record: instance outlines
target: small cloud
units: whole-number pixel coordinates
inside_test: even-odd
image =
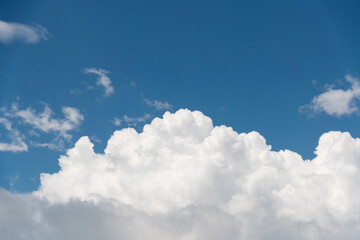
[[[145,122],[151,118],[151,115],[149,114],[144,114],[144,116],[140,117],[132,118],[134,117],[129,117],[126,115],[123,116],[123,121],[129,126],[135,126],[139,123],[141,123]]]
[[[221,107],[217,110],[220,111],[224,111],[228,109],[228,106],[224,106],[222,107]]]
[[[19,152],[28,150],[28,145],[24,142],[25,136],[19,132],[16,128],[12,127],[12,123],[16,123],[17,126],[29,126],[28,137],[40,137],[42,133],[56,133],[54,139],[49,143],[39,143],[38,141],[28,140],[28,142],[31,146],[40,147],[45,147],[54,150],[62,150],[65,146],[64,142],[65,140],[69,141],[72,137],[70,132],[78,128],[84,119],[84,117],[77,108],[69,107],[62,107],[62,111],[65,117],[61,118],[56,118],[50,107],[45,104],[43,111],[36,111],[30,107],[23,109],[19,108],[18,104],[13,103],[10,109],[2,108],[1,112],[4,117],[0,117],[0,125],[3,125],[9,134],[8,137],[11,141],[10,143],[0,142],[0,151],[6,151]]]
[[[16,173],[16,175],[12,177],[10,177],[8,178],[9,182],[9,186],[12,191],[14,190],[14,187],[16,183],[19,179],[20,178],[18,173]]]
[[[93,142],[101,143],[101,140],[95,135],[94,135],[90,137],[90,140]]]
[[[63,141],[59,141],[55,143],[40,143],[32,141],[30,141],[30,144],[35,147],[46,148],[47,148],[51,150],[55,150],[60,151],[64,149],[64,146]]]
[[[8,119],[4,118],[0,118],[0,125],[4,126],[8,133],[8,138],[10,139],[10,143],[2,142],[0,142],[0,151],[19,152],[28,151],[28,147],[26,143],[24,141],[24,136],[20,134],[18,130],[13,128],[11,123]]]
[[[68,132],[74,129],[79,126],[84,119],[84,117],[77,108],[69,107],[62,107],[62,111],[65,117],[62,119],[58,119],[54,118],[54,114],[52,110],[51,110],[49,106],[45,105],[43,112],[37,112],[30,107],[26,108],[28,109],[18,110],[16,107],[14,111],[7,115],[10,116],[20,118],[23,123],[29,125],[33,128],[41,131],[46,133],[53,132],[57,132],[63,137],[67,139],[71,138]]]
[[[165,101],[166,102],[162,102],[158,100],[152,100],[144,98],[143,101],[143,102],[149,106],[153,107],[157,110],[167,110],[172,108],[172,105],[169,103]]]
[[[137,86],[135,82],[136,81],[131,80],[133,81],[130,81],[130,86],[135,89]]]
[[[120,118],[115,117],[113,121],[113,124],[117,126],[120,126],[122,121]]]
[[[104,95],[104,96],[108,97],[114,93],[114,89],[112,85],[111,84],[111,79],[106,75],[110,73],[106,70],[99,68],[100,69],[92,68],[85,68],[84,71],[85,74],[91,74],[89,73],[95,74],[98,76],[96,85],[103,87],[105,92]]]
[[[300,107],[298,111],[311,115],[319,113],[324,112],[329,115],[339,117],[343,115],[349,115],[353,113],[358,111],[357,101],[360,97],[360,88],[359,79],[352,76],[348,74],[344,77],[346,81],[351,84],[351,87],[345,90],[341,89],[334,89],[334,85],[328,85],[326,91],[319,95],[314,97],[310,103]]]
[[[74,95],[83,93],[83,90],[77,89],[70,89],[70,94]]]
[[[38,42],[41,40],[47,40],[49,36],[47,29],[42,26],[37,24],[33,26],[16,23],[1,21],[0,19],[0,41],[4,44],[9,44],[14,41],[20,41],[26,43],[31,43],[33,44]]]

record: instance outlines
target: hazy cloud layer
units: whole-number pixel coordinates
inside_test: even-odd
[[[324,134],[320,137],[315,159],[304,161],[300,155],[290,150],[274,152],[262,136],[256,132],[238,134],[231,128],[223,126],[214,127],[210,118],[197,111],[180,110],[173,114],[166,112],[162,119],[156,118],[139,133],[130,128],[117,131],[111,137],[103,154],[95,153],[88,137],[83,137],[58,161],[62,170],[53,174],[42,174],[40,190],[29,194],[14,194],[0,190],[0,239],[20,239],[25,236],[29,239],[179,239],[183,240],[208,239],[299,239],[328,239],[360,239],[360,195],[358,189],[360,182],[360,139],[353,139],[349,133],[331,132]]]
[[[40,41],[41,40],[47,40],[49,34],[46,28],[43,27],[39,25],[35,25],[33,26],[16,23],[1,21],[0,19],[0,42],[6,44],[10,43],[14,41],[20,41],[26,43],[36,43]]]
[[[111,86],[111,81],[109,77],[107,75],[109,72],[106,70],[99,68],[100,69],[92,68],[85,68],[84,71],[87,74],[94,74],[98,76],[96,84],[104,88],[104,96],[108,97],[114,93],[114,89],[112,85]]]
[[[313,98],[310,104],[305,105],[300,108],[300,112],[305,112],[311,114],[317,113],[324,112],[329,115],[336,116],[348,115],[358,111],[359,107],[356,101],[360,98],[360,90],[359,79],[352,76],[348,74],[344,77],[346,81],[351,84],[351,87],[345,90],[341,89],[334,89],[333,87],[329,87],[325,92]]]

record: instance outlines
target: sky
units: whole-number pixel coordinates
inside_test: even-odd
[[[0,236],[11,239],[59,239],[111,239],[115,238],[144,239],[141,233],[146,231],[148,239],[266,239],[269,235],[276,239],[357,239],[360,235],[358,181],[360,150],[359,100],[360,94],[360,5],[358,1],[184,1],[39,1],[3,0],[0,4],[0,204],[0,214]],[[93,225],[98,227],[85,238],[84,229]],[[78,222],[72,226],[65,224],[71,218]],[[255,229],[268,223],[261,233]],[[133,220],[122,224],[124,217]],[[84,221],[88,217],[102,220]]]

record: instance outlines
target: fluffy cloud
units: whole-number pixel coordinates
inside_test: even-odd
[[[107,97],[113,94],[114,93],[114,89],[112,85],[111,86],[111,81],[109,77],[107,75],[109,72],[106,70],[99,68],[100,69],[92,68],[85,68],[84,71],[86,74],[93,73],[91,74],[95,74],[98,76],[96,85],[103,87],[105,92],[104,95],[105,96]]]
[[[171,104],[167,102],[163,102],[158,100],[154,100],[146,99],[147,98],[143,99],[144,103],[152,107],[153,107],[157,110],[167,110],[172,108],[172,105]]]
[[[359,79],[356,78],[350,75],[346,75],[345,78],[346,81],[351,84],[350,88],[345,90],[341,89],[334,89],[330,87],[327,91],[313,98],[310,104],[301,107],[300,111],[304,112],[313,113],[317,113],[324,112],[330,115],[334,116],[338,116],[347,115],[358,111],[358,107],[356,102],[360,97],[360,90]]]
[[[315,159],[304,161],[300,155],[290,150],[274,152],[258,132],[238,133],[231,128],[223,126],[214,127],[210,118],[197,111],[179,110],[175,114],[165,113],[162,119],[156,118],[139,133],[130,127],[113,133],[103,153],[95,153],[88,137],[82,137],[68,153],[59,159],[60,171],[52,174],[42,174],[40,188],[31,194],[14,194],[0,190],[0,239],[20,239],[25,236],[29,239],[180,239],[184,240],[207,239],[317,239],[360,239],[360,195],[358,191],[360,164],[360,139],[353,139],[349,133],[331,132],[324,134],[320,137]]]
[[[47,41],[48,34],[49,36],[47,29],[39,25],[32,26],[16,23],[7,22],[3,21],[0,20],[0,42],[4,43],[5,44],[10,43],[17,40],[20,41],[27,43],[36,43],[43,39]]]

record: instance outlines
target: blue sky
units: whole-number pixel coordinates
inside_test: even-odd
[[[102,153],[109,138],[115,130],[128,127],[124,115],[129,120],[142,120],[135,127],[136,131],[142,132],[142,126],[153,118],[162,116],[167,109],[173,112],[181,108],[200,111],[211,118],[215,125],[231,126],[237,132],[258,131],[275,150],[289,149],[302,155],[304,159],[313,158],[319,137],[330,130],[349,131],[353,137],[360,137],[359,117],[355,100],[355,110],[348,113],[333,114],[310,106],[310,112],[302,113],[299,108],[311,102],[314,97],[332,89],[351,89],[351,84],[345,81],[345,75],[349,74],[355,78],[360,74],[360,18],[358,1],[275,1],[246,2],[232,1],[109,1],[105,3],[100,1],[21,1],[14,0],[0,2],[0,20],[9,23],[19,23],[32,28],[40,37],[29,43],[22,37],[0,42],[0,99],[3,117],[11,112],[11,105],[16,104],[23,110],[30,108],[38,114],[47,106],[54,112],[52,118],[61,121],[65,119],[61,107],[66,106],[78,109],[83,118],[68,131],[72,138],[62,138],[60,130],[41,130],[15,116],[7,118],[19,132],[28,146],[28,151],[14,152],[0,150],[0,186],[11,191],[29,192],[39,188],[39,173],[53,173],[59,170],[57,159],[82,136],[89,136],[94,142],[96,152]],[[85,70],[105,71],[114,91],[106,96],[104,85],[97,85],[99,74]],[[2,125],[0,142],[10,142],[8,131]],[[61,149],[52,149],[36,146],[40,143],[53,143]],[[153,106],[155,100],[165,104],[157,108]],[[115,117],[121,120],[120,126],[114,124]]]
[[[186,240],[281,239],[304,240],[360,240],[360,124],[360,1],[135,1],[1,0],[0,7],[0,239],[58,240],[69,239]]]

